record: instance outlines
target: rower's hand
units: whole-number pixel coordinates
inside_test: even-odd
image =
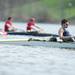
[[[16,29],[17,28],[14,28],[13,26],[9,28],[9,31],[14,31],[15,33]]]
[[[14,28],[10,27],[9,30],[12,30]]]
[[[41,33],[46,32],[42,29],[39,29],[38,32]]]

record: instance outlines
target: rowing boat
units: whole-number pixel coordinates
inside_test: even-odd
[[[34,32],[8,32],[8,35],[25,35],[38,36],[43,36],[41,37],[50,36],[59,36],[55,34],[46,33],[42,33]]]
[[[18,45],[23,46],[37,46],[48,47],[52,48],[50,47],[55,48],[66,48],[75,49],[75,42],[58,42],[44,41],[30,41],[29,39],[25,40],[27,39],[6,39],[8,40],[4,39],[6,40],[0,40],[0,44],[5,44],[12,45],[16,45],[20,46]]]

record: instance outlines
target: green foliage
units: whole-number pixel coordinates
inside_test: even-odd
[[[70,18],[75,17],[75,0],[36,0],[38,1],[29,2],[19,6],[14,6],[16,7],[12,9],[11,15],[16,16],[31,17],[37,17],[37,19],[43,19],[45,21],[46,20],[47,22],[48,19],[56,21],[58,21],[63,18],[67,18],[72,19]]]

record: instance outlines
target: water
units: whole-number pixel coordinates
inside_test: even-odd
[[[39,46],[41,47],[26,46],[22,46],[8,45],[0,45],[0,75],[75,75],[75,50],[73,49],[63,49],[57,48],[43,47]],[[53,26],[49,25],[48,26],[48,28],[46,28],[47,23],[46,25],[43,25],[44,29],[45,27],[46,29],[44,30],[49,33],[49,32],[53,33],[53,32],[57,33],[57,29],[59,28],[58,26],[54,26],[54,24],[52,29],[51,27]],[[24,29],[24,24],[18,23],[20,24],[16,23],[15,22],[16,27],[23,29]],[[69,30],[71,30],[71,28],[72,28],[71,34],[72,32],[72,34],[75,33],[74,26],[70,28]],[[20,36],[16,37],[15,35],[15,38],[24,38],[24,36]],[[3,27],[1,23],[1,28]],[[41,25],[39,26],[41,27],[43,26]]]
[[[34,47],[24,46],[26,47],[22,46],[24,47],[20,46],[16,46],[2,45],[1,47],[0,45],[1,50],[0,48],[0,75],[75,75],[75,51],[73,50],[68,50],[55,48],[54,50],[54,48],[38,47]]]

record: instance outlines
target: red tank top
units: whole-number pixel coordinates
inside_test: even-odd
[[[9,31],[9,27],[10,26],[12,26],[12,22],[8,20],[5,22],[4,31]],[[8,26],[8,25],[9,25],[9,26]]]
[[[35,23],[33,22],[28,22],[27,26],[27,30],[31,30],[32,28],[33,25],[34,27]]]

